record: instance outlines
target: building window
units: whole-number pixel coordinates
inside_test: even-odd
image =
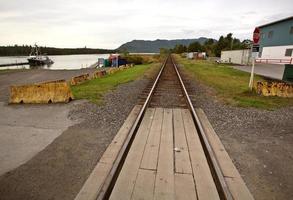
[[[290,34],[293,35],[293,26],[291,26],[290,30]]]
[[[286,49],[285,54],[286,57],[291,57],[292,55],[293,49]]]
[[[261,33],[261,34],[260,38],[263,39],[265,38],[265,33]]]
[[[270,31],[268,34],[268,38],[272,38],[273,36],[273,31]]]

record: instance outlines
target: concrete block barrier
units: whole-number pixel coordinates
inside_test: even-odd
[[[127,65],[122,65],[118,67],[112,67],[107,69],[106,73],[109,74],[113,74],[117,72],[118,71],[120,71],[131,68],[132,67],[134,67],[134,64],[125,64]]]
[[[100,78],[106,75],[106,73],[107,75],[106,70],[100,70],[95,72],[94,72],[92,77],[93,79]]]
[[[118,71],[119,71],[119,68],[113,67],[114,68],[109,68],[107,71],[108,74],[113,74]]]
[[[82,83],[88,80],[90,80],[90,78],[89,74],[84,74],[74,77],[72,77],[71,81],[71,85],[77,85]]]
[[[120,71],[127,69],[125,65],[121,65],[120,67],[119,65],[119,70],[122,70]]]
[[[40,83],[32,84],[17,86],[11,86],[10,89],[10,98],[9,103],[52,103],[69,102],[69,101],[73,100],[73,96],[69,86],[67,82],[64,80],[57,80],[59,81],[55,81]]]
[[[282,82],[264,82],[258,81],[255,88],[257,92],[260,95],[267,96],[271,96],[288,97],[293,97],[293,84],[290,84]]]

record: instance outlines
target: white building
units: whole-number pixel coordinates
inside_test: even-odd
[[[240,50],[236,50],[222,51],[221,54],[221,62],[228,63],[230,63],[242,65],[249,65],[251,62],[251,50],[249,49],[244,49]]]
[[[259,58],[264,61],[268,60],[268,62],[273,62],[275,58],[275,63],[279,62],[285,64],[289,64],[290,60],[293,60],[293,16],[287,18],[266,24],[258,27],[260,30],[260,42],[259,40],[260,49]]]

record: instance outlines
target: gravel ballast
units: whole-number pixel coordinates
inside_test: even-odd
[[[56,139],[46,148],[25,164],[12,171],[9,172],[0,177],[0,194],[1,200],[11,199],[16,200],[53,199],[72,200],[79,191],[99,159],[125,120],[135,104],[137,103],[140,92],[144,89],[149,82],[149,79],[141,79],[125,84],[121,85],[115,90],[109,93],[104,96],[104,105],[99,106],[84,100],[72,102],[73,108],[70,112],[68,118],[75,120],[82,120],[81,123],[71,126]]]

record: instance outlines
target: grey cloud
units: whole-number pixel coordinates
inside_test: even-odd
[[[197,37],[204,36],[217,38],[230,32],[234,33],[234,36],[244,39],[250,37],[254,27],[266,23],[287,17],[293,14],[292,7],[292,0],[281,0],[277,1],[269,0],[248,0],[244,3],[232,0],[223,0],[219,1],[209,0],[204,1],[196,0],[151,0],[147,1],[143,0],[52,0],[0,0],[0,28],[6,29],[0,32],[1,36],[0,45],[4,45],[18,43],[22,44],[24,39],[33,43],[36,38],[53,46],[56,44],[66,46],[84,46],[84,41],[88,41],[91,45],[86,45],[94,47],[102,45],[106,48],[116,47],[118,43],[134,39],[149,39],[166,38],[164,39]],[[17,30],[22,29],[21,35]],[[68,35],[68,31],[75,32]],[[55,30],[53,32],[45,30]]]

